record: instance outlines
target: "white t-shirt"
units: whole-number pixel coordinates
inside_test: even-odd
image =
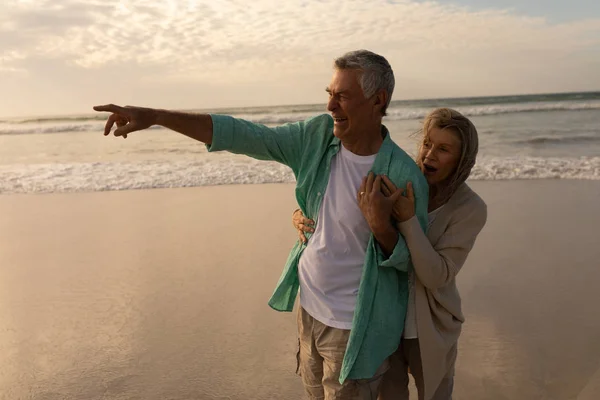
[[[416,314],[415,291],[415,274],[413,269],[409,273],[409,296],[403,336],[406,339],[414,339],[418,338]],[[428,214],[428,228],[434,222],[435,218],[443,206],[441,206],[436,209],[432,211]]]
[[[352,153],[342,145],[339,152],[332,159],[329,179],[319,212],[315,230],[300,258],[298,269],[300,286],[300,304],[313,318],[328,326],[340,329],[351,329],[367,247],[371,231],[357,203],[357,192],[363,179],[369,172],[377,155],[361,156]]]

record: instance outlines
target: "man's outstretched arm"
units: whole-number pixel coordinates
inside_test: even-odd
[[[332,130],[333,120],[328,116],[320,116],[313,118],[309,121],[302,121],[271,127],[224,115],[198,114],[139,107],[123,107],[110,104],[93,107],[97,111],[111,113],[106,123],[104,134],[109,135],[116,124],[114,135],[126,138],[129,133],[146,129],[154,125],[158,125],[185,135],[206,144],[209,151],[226,151],[237,154],[243,154],[261,160],[275,161],[288,166],[297,174],[300,168],[305,148],[315,135],[326,134]],[[307,128],[312,134],[307,135]]]
[[[213,125],[211,116],[207,114],[197,114],[157,109],[127,106],[123,107],[112,104],[107,105],[95,106],[93,110],[103,112],[111,112],[105,127],[104,135],[109,135],[115,123],[118,127],[114,132],[114,136],[123,136],[125,139],[129,133],[146,129],[154,125],[158,125],[185,135],[191,138],[202,142],[206,144],[212,144],[213,134]]]

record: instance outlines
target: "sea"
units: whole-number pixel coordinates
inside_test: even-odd
[[[83,115],[43,116],[0,118],[0,194],[79,192],[201,186],[232,184],[294,183],[294,176],[288,167],[272,162],[259,161],[243,156],[226,153],[208,153],[202,144],[179,134],[157,127],[130,135],[128,139],[102,136],[106,114],[92,113]],[[471,118],[478,130],[480,141],[479,155],[470,180],[555,179],[600,180],[600,92],[569,93],[393,101],[384,120],[394,141],[414,157],[418,141],[417,131],[427,113],[436,107],[451,107]],[[327,112],[324,104],[196,110],[230,115],[270,126],[294,122]]]

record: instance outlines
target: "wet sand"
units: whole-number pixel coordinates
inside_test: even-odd
[[[73,194],[0,196],[0,399],[174,399],[303,399],[300,380],[295,375],[295,315],[272,311],[266,304],[276,283],[289,250],[296,238],[290,219],[295,203],[292,185],[239,186]],[[472,182],[472,186],[488,202],[489,220],[459,278],[467,322],[464,326],[457,369],[455,399],[561,399],[588,400],[600,398],[600,234],[600,181],[515,181],[511,182]]]

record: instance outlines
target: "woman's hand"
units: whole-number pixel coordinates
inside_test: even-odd
[[[387,198],[382,192],[382,175],[375,176],[371,171],[368,176],[364,178],[357,195],[358,204],[375,238],[386,257],[391,256],[398,240],[398,234],[392,222],[392,212],[396,199],[401,196],[398,191]]]
[[[313,220],[306,218],[300,209],[297,209],[293,214],[292,218],[292,222],[295,229],[298,230],[299,239],[305,244],[307,243],[307,239],[304,232],[314,233],[314,226],[315,224]]]
[[[392,181],[385,175],[383,179],[382,191],[385,196],[389,197],[393,195],[399,190],[402,194],[396,200],[393,207],[392,215],[399,223],[404,222],[412,218],[415,214],[415,204],[414,191],[411,182],[408,182],[406,190],[398,189]]]
[[[392,215],[393,207],[397,198],[400,197],[400,194],[392,194],[389,196],[382,195],[382,175],[375,176],[371,171],[368,176],[364,178],[357,195],[358,204],[373,233],[386,228],[390,223]]]

